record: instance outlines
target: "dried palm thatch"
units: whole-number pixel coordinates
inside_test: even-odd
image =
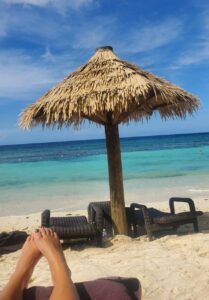
[[[191,114],[198,108],[199,104],[198,99],[176,86],[149,73],[127,62],[120,60],[113,52],[111,47],[103,47],[97,49],[96,54],[84,65],[79,68],[42,97],[35,103],[24,110],[21,116],[20,126],[26,129],[37,125],[48,126],[58,125],[58,127],[73,125],[77,127],[86,119],[91,122],[95,122],[105,127],[109,174],[111,211],[116,233],[127,234],[123,183],[122,167],[118,124],[132,121],[138,121],[151,116],[154,110],[158,110],[162,118],[172,118],[177,117],[184,118],[187,113]]]
[[[184,118],[187,113],[191,114],[198,108],[199,104],[197,98],[176,86],[145,71],[130,63],[120,60],[113,52],[111,47],[98,48],[94,56],[84,65],[68,76],[61,82],[43,96],[35,103],[30,106],[23,111],[20,122],[20,126],[24,128],[29,128],[40,124],[44,126],[51,126],[58,125],[58,127],[67,126],[72,124],[76,127],[86,119],[104,125],[109,122],[107,112],[112,112],[112,124],[126,123],[130,121],[138,121],[144,118],[149,118],[154,110],[158,110],[162,118],[172,118],[177,117]]]

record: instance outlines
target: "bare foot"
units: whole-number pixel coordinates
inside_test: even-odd
[[[54,287],[51,295],[49,300],[55,300],[59,299],[66,300],[78,300],[79,298],[77,292],[73,283],[71,279],[71,273],[68,267],[65,259],[64,254],[61,248],[60,242],[57,234],[50,229],[46,228],[42,228],[38,231],[33,234],[35,242],[38,248],[46,258],[48,261],[51,271],[52,278]]]
[[[27,285],[32,274],[34,268],[38,261],[42,255],[35,243],[33,236],[28,236],[22,248],[20,256],[16,266],[15,273],[19,275],[22,274],[23,278],[23,286],[24,288],[28,286]]]
[[[67,272],[67,276],[71,275],[64,256],[59,239],[56,233],[51,230],[52,229],[41,227],[38,232],[33,233],[34,240],[37,247],[46,258],[49,264],[50,268],[52,272],[53,281],[55,281],[55,277],[60,275],[59,274],[59,273],[62,268],[64,272]]]
[[[62,251],[60,242],[58,237],[56,233],[51,230],[52,229],[41,227],[38,232],[33,233],[33,238],[34,236],[35,243],[40,252],[45,256],[47,260],[51,260],[54,256],[55,255],[62,255],[63,257],[63,253]]]

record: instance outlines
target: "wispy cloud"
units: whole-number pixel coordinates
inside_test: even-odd
[[[104,45],[111,43],[114,39],[116,40],[118,39],[117,34],[117,19],[113,17],[109,16],[105,17],[97,17],[92,20],[88,21],[87,21],[82,25],[74,32],[74,36],[72,38],[72,44],[74,48],[78,48],[89,49],[95,48],[99,46]]]
[[[116,15],[108,14],[92,15],[91,19],[90,17],[81,15],[77,18],[73,17],[61,16],[56,17],[51,14],[45,16],[38,11],[33,9],[24,9],[16,11],[15,10],[5,9],[4,13],[0,12],[0,20],[4,19],[2,30],[2,35],[0,30],[0,36],[18,33],[24,38],[26,34],[28,39],[33,40],[37,43],[42,43],[48,41],[52,42],[56,41],[56,45],[63,46],[71,46],[77,49],[89,49],[95,48],[101,45],[111,44],[121,52],[137,53],[144,52],[155,49],[168,44],[176,40],[181,35],[183,28],[183,23],[180,19],[171,18],[167,18],[161,21],[131,23],[126,29]],[[12,4],[20,4],[41,6],[46,7],[51,6],[56,7],[62,10],[67,8],[76,9],[80,8],[86,5],[95,4],[99,2],[98,0],[38,0],[3,0],[4,2]]]
[[[0,76],[2,77],[0,84],[1,96],[9,98],[25,98],[25,95],[31,94],[39,90],[44,91],[59,81],[72,70],[77,66],[84,62],[92,54],[92,50],[96,47],[109,44],[113,46],[116,52],[121,53],[121,58],[125,52],[129,56],[140,53],[141,59],[139,63],[142,66],[148,66],[153,65],[153,58],[157,56],[155,49],[174,43],[180,38],[184,32],[184,19],[180,18],[168,17],[160,20],[132,22],[127,26],[119,21],[117,15],[107,14],[92,15],[91,19],[86,15],[74,13],[70,16],[57,15],[53,12],[48,15],[41,10],[37,10],[33,7],[27,8],[15,9],[9,6],[4,11],[0,11],[0,37],[4,37],[6,34],[10,37],[14,37],[18,34],[22,39],[26,47],[21,50],[0,50]],[[8,4],[34,5],[42,7],[55,6],[57,5],[74,9],[97,2],[96,0],[24,0],[2,0]],[[200,57],[190,56],[187,63],[191,63],[191,60],[199,59]],[[179,57],[179,64],[186,64],[186,57],[182,57],[182,62]],[[202,50],[202,56],[207,56],[206,43],[204,39],[205,54]],[[209,26],[209,21],[206,22],[205,27]],[[82,60],[80,55],[85,55]],[[151,57],[149,51],[153,51]],[[27,43],[29,44],[28,50]]]
[[[6,21],[3,19],[1,19],[0,22],[0,37],[2,37],[6,36],[7,28]]]
[[[24,51],[16,50],[5,50],[0,51],[0,78],[1,76],[0,85],[0,104],[5,102],[19,100],[27,100],[31,101],[41,95],[53,86],[62,80],[66,76],[74,70],[81,64],[84,63],[83,53],[78,51],[74,53],[68,51],[54,54],[48,46],[46,49],[40,55],[35,57]]]
[[[6,8],[1,5],[0,8],[0,37],[10,36],[14,36],[17,34],[22,38],[26,38],[26,41],[34,40],[38,44],[49,41],[57,40],[59,38],[60,40],[63,39],[63,35],[69,35],[71,30],[71,26],[58,18],[56,18],[52,15],[47,16],[47,18],[43,15],[33,9],[26,9],[18,10]]]
[[[206,10],[202,15],[201,22],[201,33],[197,33],[199,34],[193,38],[192,43],[187,44],[189,47],[189,49],[184,51],[184,53],[177,59],[176,64],[172,66],[172,67],[177,69],[182,67],[204,62],[209,61],[209,13],[208,15],[209,9],[206,14]]]
[[[8,23],[8,18],[7,20],[8,15],[1,9],[1,4],[0,6],[0,38],[5,37],[7,35]]]
[[[192,51],[189,51],[185,54],[184,54],[177,60],[176,67],[177,68],[184,66],[187,66],[195,64],[206,61],[209,61],[209,41],[202,41],[195,45],[194,46]],[[174,67],[175,69],[175,66]]]
[[[94,0],[3,0],[3,2],[11,5],[14,4],[29,5],[41,7],[48,7],[50,6],[56,9],[60,12],[63,12],[69,9],[79,9],[82,7],[88,6],[89,5],[96,1]]]
[[[61,79],[63,75],[62,69],[58,66],[47,64],[44,59],[40,59],[35,62],[33,58],[19,51],[0,51],[0,61],[1,79],[0,81],[1,99],[2,102],[4,98],[12,98],[17,100],[22,99],[31,94],[40,90],[45,89],[52,85]]]
[[[44,6],[48,4],[48,3],[52,1],[49,0],[4,0],[2,1],[8,4],[22,4],[27,5],[27,4],[29,5]]]
[[[126,44],[122,47],[126,47],[128,51],[132,53],[143,52],[155,49],[168,44],[176,40],[181,34],[183,30],[183,22],[178,19],[167,19],[157,23],[155,22],[148,24],[141,24],[141,26],[134,29],[129,32],[126,32]]]
[[[183,22],[179,20],[173,18],[167,19],[157,23],[155,22],[147,24],[142,23],[136,27],[135,25],[129,26],[126,30],[118,24],[118,20],[115,18],[110,16],[101,18],[97,17],[92,20],[87,22],[82,26],[78,29],[74,37],[73,46],[77,48],[94,48],[99,46],[97,45],[106,45],[110,44],[116,47],[120,52],[133,53],[137,53],[146,52],[160,47],[168,44],[176,40],[181,34],[183,30]]]
[[[17,129],[13,129],[9,128],[10,129],[0,129],[0,145],[3,144],[4,140],[6,139],[11,135],[15,133],[17,133]]]
[[[13,18],[7,28],[8,32],[15,29],[19,32],[23,32],[31,39],[38,40],[42,49],[42,53],[37,54],[32,51],[22,50],[5,50],[0,51],[0,74],[3,74],[0,84],[1,96],[13,99],[25,99],[30,94],[37,94],[38,91],[45,91],[59,81],[76,67],[85,61],[88,56],[86,53],[90,56],[93,49],[101,45],[111,44],[116,47],[116,51],[133,53],[146,52],[170,43],[178,38],[182,30],[182,22],[175,19],[167,19],[159,23],[142,25],[138,30],[130,28],[122,35],[121,30],[116,17],[109,16],[101,17],[95,17],[82,25],[71,30],[71,24],[61,23],[57,29],[56,20],[50,19],[41,21],[41,17],[37,14],[33,15],[29,10],[28,14],[22,12]],[[57,45],[61,46],[63,41],[69,45],[62,51],[50,46],[55,40]],[[144,57],[139,65],[147,65],[151,64],[150,58]],[[86,58],[81,57],[83,49],[86,49],[85,53]],[[25,22],[28,26],[23,26]],[[66,38],[70,36],[69,40]]]

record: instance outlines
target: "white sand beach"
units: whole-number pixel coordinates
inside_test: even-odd
[[[124,236],[116,236],[103,248],[97,248],[91,245],[84,244],[70,247],[64,250],[67,261],[72,271],[74,282],[84,281],[109,276],[115,276],[136,277],[140,280],[142,287],[142,299],[147,300],[169,300],[176,299],[181,300],[209,299],[209,200],[195,199],[196,209],[204,211],[204,215],[199,218],[200,233],[193,234],[192,226],[188,225],[182,226],[175,235],[166,235],[151,242],[147,240],[146,236],[134,239]],[[0,232],[6,231],[21,230],[31,232],[40,225],[40,213],[28,215],[5,217],[0,217]],[[3,287],[13,270],[20,251],[9,254],[0,256],[0,286]],[[31,279],[30,285],[51,285],[50,273],[46,261],[43,257],[38,264]],[[167,211],[168,207],[168,202],[156,202],[148,205]],[[179,211],[187,209],[186,204],[178,205]],[[56,212],[55,215],[65,215],[73,212]],[[77,211],[72,213],[78,215],[87,213],[84,211]]]

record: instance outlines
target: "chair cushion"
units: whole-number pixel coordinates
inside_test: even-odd
[[[204,213],[200,211],[196,211],[195,214],[190,212],[186,212],[178,213],[173,215],[170,213],[165,212],[158,210],[154,208],[148,208],[148,212],[150,217],[151,217],[152,223],[159,224],[163,224],[176,223],[185,220],[189,220],[187,221],[193,220],[198,216],[202,215]],[[143,214],[141,210],[135,210],[135,216],[137,224],[142,226],[144,225],[144,221]]]
[[[164,212],[158,210],[154,208],[148,208],[148,212],[150,217],[152,221],[153,222],[157,217],[157,219],[165,216],[169,216],[172,214]],[[144,226],[144,219],[143,212],[141,210],[137,210],[137,209],[134,211],[134,215],[135,221],[138,225],[143,226]]]
[[[188,222],[193,220],[199,216],[203,214],[203,212],[199,211],[194,212],[196,213],[186,212],[178,213],[173,215],[171,214],[166,215],[159,217],[157,217],[153,218],[153,222],[159,224],[163,224],[176,223],[186,221],[184,222],[188,221]]]
[[[141,287],[138,279],[134,278],[108,277],[110,278],[105,278],[89,281],[79,283],[75,283],[75,284],[80,300],[136,300],[141,299]],[[33,287],[24,291],[23,300],[48,300],[50,296],[52,291],[52,287]]]

